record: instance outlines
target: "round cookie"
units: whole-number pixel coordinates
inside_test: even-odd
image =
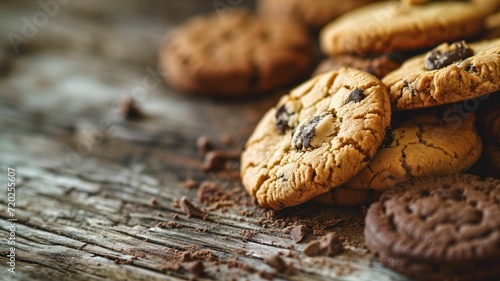
[[[346,187],[342,186],[331,189],[327,192],[316,197],[311,200],[319,203],[332,206],[340,206],[351,207],[371,204],[379,198],[380,194],[379,192],[372,190],[359,190]]]
[[[385,131],[390,122],[391,111],[386,88],[379,80],[367,73],[353,69],[343,68],[313,78],[294,89],[288,94],[282,97],[276,106],[268,111],[261,120],[248,140],[241,157],[241,178],[246,189],[257,201],[262,206],[275,209],[298,205],[307,201],[320,194],[339,186],[366,167],[384,138]]]
[[[449,44],[445,43],[426,53],[406,61],[401,67],[385,76],[382,80],[389,89],[393,110],[404,110],[429,107],[461,101],[482,96],[500,90],[500,39],[469,44],[462,41]]]
[[[371,205],[366,215],[364,233],[366,246],[379,258],[381,263],[394,270],[417,279],[434,281],[453,280],[465,281],[494,280],[500,277],[500,268],[498,264],[500,257],[500,180],[490,179],[483,180],[479,177],[465,174],[455,174],[444,177],[433,177],[417,178],[402,184],[382,194],[380,201]]]
[[[246,96],[262,93],[293,82],[297,79],[306,75],[310,68],[313,58],[312,42],[307,32],[302,26],[289,22],[274,21],[270,19],[261,19],[244,10],[234,10],[225,13],[220,17],[215,14],[195,17],[177,28],[167,36],[166,40],[160,51],[160,61],[166,81],[174,87],[182,91],[213,96]]]
[[[407,5],[401,1],[384,1],[367,5],[345,14],[324,27],[320,35],[320,44],[323,51],[331,56],[342,54],[356,54],[360,55],[386,53],[408,50],[413,50],[432,47],[443,42],[467,38],[476,35],[484,29],[484,23],[485,13],[480,5],[467,1],[455,1],[433,2],[423,5]]]
[[[373,189],[381,191],[388,189],[398,183],[412,178],[433,175],[445,176],[452,173],[463,172],[470,168],[480,158],[482,151],[482,142],[474,127],[475,117],[472,112],[465,118],[450,111],[445,112],[443,117],[434,113],[422,113],[411,118],[394,129],[387,132],[384,142],[368,166],[344,185],[348,187],[358,189]]]
[[[313,30],[318,30],[331,21],[341,15],[349,11],[371,2],[375,0],[352,0],[348,1],[342,0],[312,0],[308,1],[298,0],[259,0],[257,3],[257,8],[260,15],[277,19],[292,20],[297,22]]]
[[[313,76],[323,73],[338,69],[342,67],[348,67],[358,69],[369,73],[375,76],[380,79],[390,72],[398,68],[401,64],[400,60],[397,59],[396,56],[387,55],[383,55],[374,57],[364,57],[344,55],[345,56],[341,56],[331,57],[324,60],[320,63],[314,72]]]

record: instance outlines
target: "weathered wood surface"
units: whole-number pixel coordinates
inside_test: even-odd
[[[18,1],[1,1],[0,6],[0,152],[1,181],[0,212],[0,280],[185,280],[195,277],[181,262],[177,269],[175,260],[203,259],[207,274],[198,279],[239,280],[260,280],[271,276],[277,280],[406,280],[399,275],[382,267],[362,248],[352,247],[334,258],[306,257],[301,253],[306,243],[332,230],[362,244],[361,213],[356,209],[340,209],[309,205],[275,213],[254,206],[239,182],[220,175],[201,173],[202,159],[196,148],[196,140],[201,134],[210,137],[220,149],[240,149],[263,112],[279,98],[280,93],[252,100],[220,101],[187,97],[174,92],[158,78],[156,51],[165,31],[192,14],[215,9],[211,1],[97,1],[71,1],[58,7],[59,11],[15,52],[8,39],[9,32],[22,34],[23,18],[31,19],[41,9],[36,2],[21,5]],[[217,181],[227,194],[227,206],[204,204],[196,201],[197,189],[187,189],[181,185],[187,179]],[[15,223],[15,274],[8,272],[10,225],[8,210],[7,183],[7,167],[16,170]],[[130,95],[135,95],[147,117],[136,121],[125,121],[116,114],[119,104]],[[207,212],[206,219],[187,218],[176,203],[184,195]],[[297,224],[297,220],[316,229],[301,243],[295,243],[282,229]],[[278,273],[262,259],[278,252],[294,267],[293,272]],[[223,145],[221,138],[227,134],[234,140],[230,146]],[[248,0],[241,5],[253,5]]]

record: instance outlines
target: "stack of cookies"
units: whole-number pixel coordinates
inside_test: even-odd
[[[313,199],[327,203],[345,205],[359,205],[373,200],[379,192],[386,190],[403,181],[422,176],[442,176],[467,171],[477,163],[483,153],[483,139],[476,130],[476,113],[481,105],[494,99],[500,89],[500,39],[481,40],[487,25],[486,19],[498,6],[498,1],[385,1],[371,3],[346,13],[324,26],[319,35],[321,50],[328,55],[329,70],[322,64],[318,75],[294,89],[264,116],[249,139],[241,159],[241,173],[243,184],[261,206],[278,209],[300,204]],[[411,54],[418,54],[406,59]]]

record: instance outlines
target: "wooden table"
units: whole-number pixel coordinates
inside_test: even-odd
[[[196,278],[189,268],[193,260],[202,260],[206,273],[197,279],[247,280],[407,280],[401,276],[383,267],[362,247],[362,216],[359,209],[342,209],[311,204],[274,213],[254,205],[239,181],[223,173],[203,173],[200,168],[203,162],[196,143],[200,135],[207,136],[218,150],[239,150],[263,113],[277,101],[281,92],[255,99],[227,101],[188,97],[169,88],[160,77],[156,52],[165,33],[174,25],[197,13],[221,11],[218,1],[97,1],[44,1],[57,4],[44,8],[37,2],[1,1],[0,6],[0,156],[2,194],[0,198],[0,280],[183,280]],[[333,231],[350,240],[352,245],[336,257],[306,257],[302,252],[307,243]],[[198,188],[185,188],[184,182],[190,179],[199,183],[206,181],[218,184],[223,192],[217,203],[200,203],[197,199]],[[145,117],[135,120],[122,119],[119,108],[131,95],[136,98]],[[309,225],[310,232],[302,243],[295,243],[283,229],[298,224]],[[183,196],[206,212],[205,218],[187,217],[178,204]],[[266,263],[263,259],[277,253],[294,269],[281,273]],[[7,195],[8,169],[15,175],[15,194]],[[9,271],[12,251],[15,255],[15,274]],[[253,3],[247,0],[240,4],[252,7]]]

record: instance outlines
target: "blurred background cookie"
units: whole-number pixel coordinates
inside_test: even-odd
[[[293,23],[259,18],[245,10],[233,10],[220,14],[197,16],[189,20],[167,36],[166,41],[159,54],[164,77],[171,86],[185,92],[214,96],[223,96],[228,97],[256,95],[292,83],[309,72],[313,58],[312,43],[308,33],[301,25]]]
[[[303,25],[312,30],[318,30],[331,21],[341,15],[349,11],[376,0],[351,0],[347,1],[343,0],[312,0],[308,1],[298,0],[259,0],[257,3],[257,7],[258,13],[269,18],[291,20],[295,21]]]
[[[320,36],[320,41],[323,52],[332,56],[342,54],[356,54],[361,55],[387,53],[397,51],[414,50],[433,47],[440,43],[468,38],[477,35],[484,29],[486,14],[482,7],[472,2],[456,1],[432,2],[421,5],[406,5],[399,1],[385,1],[369,4],[347,13],[325,26],[322,30]]]

